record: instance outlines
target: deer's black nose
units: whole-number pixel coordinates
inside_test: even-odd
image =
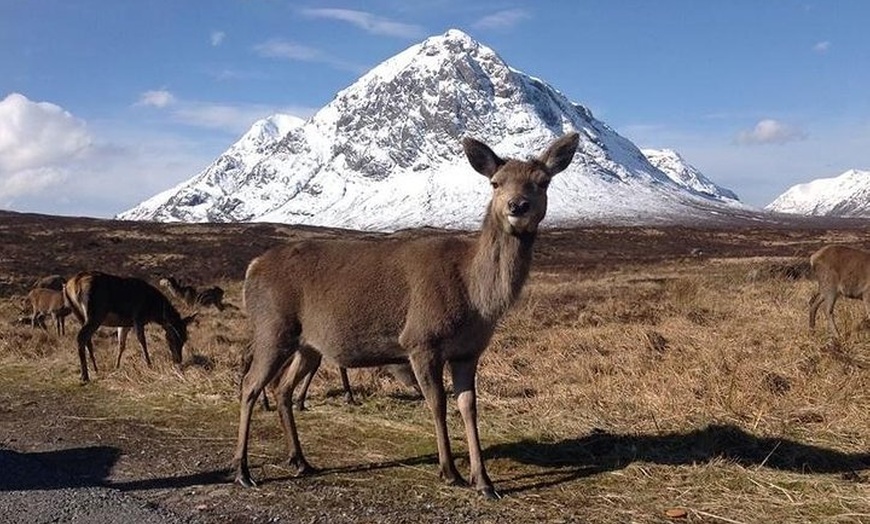
[[[524,199],[513,199],[508,202],[508,209],[511,216],[521,216],[528,212],[530,208],[530,204],[528,200]]]

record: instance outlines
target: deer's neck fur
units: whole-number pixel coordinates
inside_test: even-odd
[[[518,297],[529,273],[532,256],[532,249],[536,234],[532,232],[517,235],[506,232],[488,207],[480,234],[472,250],[467,275],[467,282],[470,300],[485,320],[495,322],[502,316]]]

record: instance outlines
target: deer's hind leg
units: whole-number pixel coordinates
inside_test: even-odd
[[[827,318],[828,325],[831,331],[836,338],[840,339],[840,333],[837,327],[834,316],[834,308],[838,298],[838,294],[836,291],[824,294],[825,313]]]
[[[115,368],[117,369],[121,367],[120,366],[122,355],[126,348],[126,343],[130,328],[128,327],[118,327],[117,330],[118,347],[118,351]]]
[[[89,378],[85,351],[89,351],[91,362],[96,373],[98,371],[94,355],[93,346],[91,340],[93,335],[99,326],[99,322],[85,322],[76,337],[77,341],[78,353],[80,361],[81,377],[81,382],[88,382]]]
[[[305,411],[306,409],[305,403],[307,399],[307,396],[310,385],[319,367],[319,365],[310,370],[310,372],[303,378],[298,395],[295,395],[296,399],[294,402],[295,408],[299,411]]]
[[[824,300],[824,298],[820,292],[816,292],[811,298],[809,304],[809,327],[811,331],[815,329],[816,319],[818,310]]]
[[[143,355],[143,357],[146,363],[147,367],[151,368],[152,364],[147,348],[147,342],[144,329],[145,326],[144,323],[134,322],[134,327],[135,333]]]
[[[289,449],[288,465],[295,468],[298,475],[308,474],[317,471],[305,459],[302,451],[292,410],[293,402],[293,393],[298,384],[314,375],[321,362],[321,355],[309,346],[301,345],[295,354],[291,363],[284,371],[275,391],[279,414]]]
[[[242,377],[240,387],[240,418],[237,443],[233,461],[236,467],[235,482],[246,487],[252,487],[256,485],[251,477],[247,459],[251,417],[255,403],[266,386],[297,351],[299,344],[299,328],[295,329],[292,333],[284,333],[267,323],[254,323],[255,329],[250,358],[250,364]]]

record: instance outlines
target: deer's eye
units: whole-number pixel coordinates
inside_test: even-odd
[[[497,189],[499,186],[498,182],[494,181],[491,181],[490,183],[492,188],[495,189]]]

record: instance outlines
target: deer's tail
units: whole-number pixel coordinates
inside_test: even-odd
[[[73,278],[64,285],[63,289],[64,305],[69,308],[80,323],[84,324],[86,320],[85,305],[79,293],[80,289],[76,284],[77,280]]]

